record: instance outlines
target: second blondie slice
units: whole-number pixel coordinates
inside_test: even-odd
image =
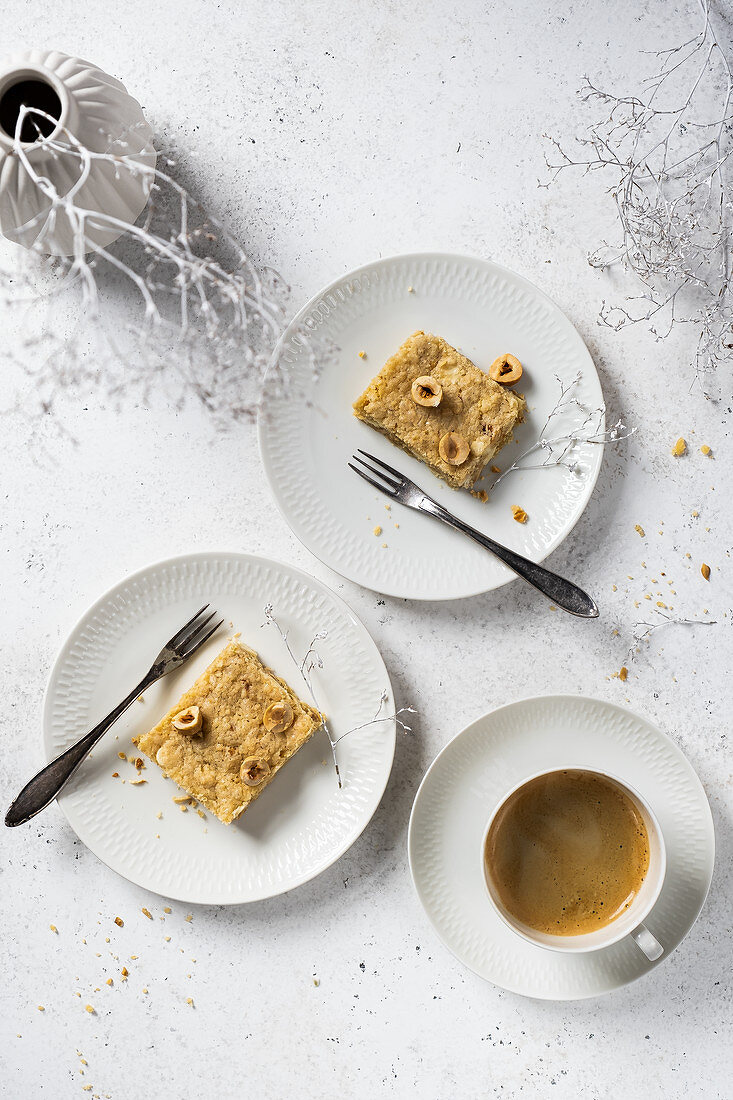
[[[180,787],[227,824],[239,817],[273,779],[282,766],[305,744],[322,723],[322,716],[312,707],[300,700],[284,681],[262,663],[255,652],[232,640],[170,711],[151,731],[133,739],[138,748],[160,766]]]
[[[487,464],[512,437],[515,426],[524,419],[525,399],[497,382],[439,336],[419,331],[409,337],[383,367],[354,404],[355,415],[430,467],[434,473],[455,488],[471,488]]]

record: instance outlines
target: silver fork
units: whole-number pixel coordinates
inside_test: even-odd
[[[594,600],[580,588],[556,574],[488,537],[453,515],[400,472],[373,455],[359,449],[358,454],[365,457],[352,456],[354,462],[359,463],[362,469],[349,462],[349,467],[371,485],[399,503],[434,517],[468,536],[495,555],[517,574],[564,610],[581,617],[596,618],[599,612]],[[367,463],[365,458],[378,467]]]
[[[6,826],[13,827],[27,822],[54,800],[90,751],[110,727],[149,686],[181,665],[196,653],[223,623],[223,619],[202,634],[217,612],[213,612],[200,622],[201,614],[209,608],[207,603],[167,642],[142,680],[111,713],[89,732],[34,776],[25,786],[10,806],[5,818]]]

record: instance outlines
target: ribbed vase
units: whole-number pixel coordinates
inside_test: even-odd
[[[148,201],[156,159],[151,129],[138,102],[128,94],[122,83],[88,62],[54,51],[32,50],[16,55],[0,65],[0,232],[9,239],[25,247],[56,255],[78,254],[111,244],[139,216]],[[55,124],[32,114],[17,138],[15,126],[7,125],[18,99],[33,107],[34,94],[38,103],[53,103]],[[44,130],[44,136],[37,137],[33,117]]]

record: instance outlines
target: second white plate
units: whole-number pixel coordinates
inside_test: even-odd
[[[395,504],[387,510],[385,498],[360,480],[346,465],[358,447],[371,452],[399,468],[462,519],[536,561],[542,561],[571,531],[589,500],[599,472],[603,448],[586,442],[576,449],[577,471],[559,468],[512,473],[492,493],[488,504],[447,487],[426,468],[352,416],[352,403],[406,337],[419,328],[440,334],[486,371],[497,354],[509,350],[526,366],[521,388],[527,397],[529,412],[514,441],[496,459],[502,470],[538,438],[563,386],[580,377],[571,394],[583,405],[569,404],[548,435],[578,428],[588,410],[600,410],[604,402],[597,374],[584,343],[568,319],[546,295],[522,277],[493,262],[435,252],[386,258],[343,276],[312,299],[292,320],[265,379],[259,433],[263,463],[276,501],[296,536],[321,560],[347,579],[388,595],[418,599],[452,599],[494,589],[515,578],[513,573],[489,553],[433,520]],[[514,521],[510,505],[519,504],[530,516],[525,526]]]
[[[260,900],[300,885],[328,867],[358,838],[378,805],[390,773],[395,743],[394,719],[365,727],[345,737],[336,748],[344,787],[338,787],[328,739],[323,731],[317,732],[240,820],[227,827],[207,811],[203,817],[172,802],[182,791],[148,760],[142,774],[147,783],[134,787],[135,767],[117,753],[138,756],[130,738],[155,724],[235,632],[302,696],[309,697],[281,636],[266,620],[265,607],[268,603],[299,662],[313,640],[323,663],[312,675],[317,705],[327,714],[334,738],[370,720],[381,707],[381,715],[392,716],[394,706],[387,671],[367,630],[340,599],[305,573],[275,561],[243,553],[196,553],[156,563],[122,581],[88,610],[66,641],[51,674],[44,707],[44,741],[49,760],[59,754],[111,710],[147,670],[162,644],[207,601],[225,617],[225,625],[192,660],[151,687],[103,738],[58,799],[76,835],[107,865],[136,884],[165,896],[194,903],[226,904]]]

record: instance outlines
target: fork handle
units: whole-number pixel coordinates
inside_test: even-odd
[[[15,827],[28,821],[53,801],[94,746],[111,726],[129,707],[143,691],[158,679],[160,675],[153,675],[151,670],[146,676],[114,710],[89,732],[41,770],[26,784],[8,809],[5,819],[5,826]]]
[[[422,503],[422,509],[466,535],[491,552],[518,575],[564,610],[579,617],[594,618],[599,614],[595,601],[578,586],[516,552],[498,543],[451,514],[431,498],[425,497]]]

